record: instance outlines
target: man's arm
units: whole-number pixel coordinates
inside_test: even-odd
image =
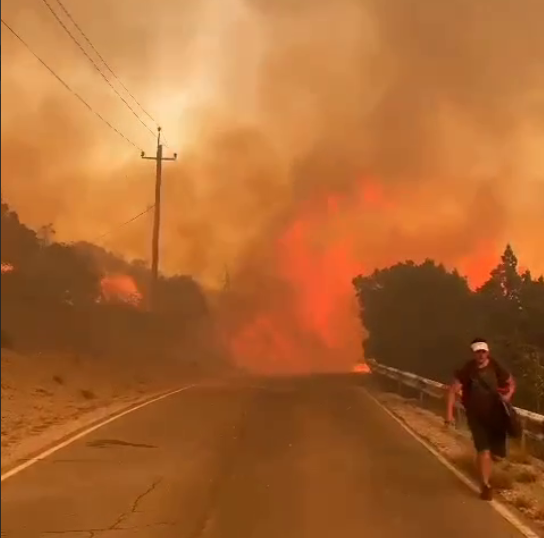
[[[498,385],[498,391],[506,401],[510,401],[514,394],[516,389],[516,385],[515,380],[509,371],[505,368],[499,363],[495,361],[495,366],[497,375]]]
[[[508,373],[508,377],[506,378],[504,383],[500,390],[502,397],[507,401],[511,400],[515,392],[516,388],[516,384],[514,379],[512,375]]]
[[[448,390],[447,396],[446,415],[446,422],[450,423],[454,422],[454,414],[456,398],[460,391],[462,387],[462,383],[456,377],[451,384]]]

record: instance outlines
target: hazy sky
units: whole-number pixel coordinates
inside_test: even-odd
[[[523,265],[544,273],[544,31],[544,3],[540,0],[457,0],[449,3],[430,0],[283,0],[276,2],[233,0],[212,1],[65,0],[65,4],[110,65],[146,109],[161,122],[169,144],[180,154],[180,162],[164,166],[163,264],[166,270],[192,273],[209,284],[222,279],[225,266],[252,290],[273,289],[272,280],[286,287],[298,286],[298,268],[306,264],[330,280],[341,255],[345,258],[338,277],[349,291],[349,274],[410,257],[433,257],[471,273],[487,272],[507,240],[513,243]],[[115,135],[73,97],[2,27],[2,189],[4,198],[34,227],[52,221],[61,240],[92,239],[144,209],[153,199],[154,163],[140,160],[139,152]],[[42,57],[94,107],[140,147],[152,153],[154,141],[64,33],[41,0],[22,0],[2,4],[2,16]],[[131,256],[148,257],[150,218],[145,217],[110,237],[107,246]],[[285,239],[304,222],[296,251],[308,253],[287,269]],[[64,15],[55,0],[49,0],[54,10]]]

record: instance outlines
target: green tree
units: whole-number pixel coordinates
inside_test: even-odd
[[[544,278],[541,277],[536,280],[532,279],[530,272],[526,272],[523,276],[523,283],[521,288],[520,299],[519,329],[523,336],[525,341],[544,350]]]
[[[99,293],[100,274],[88,258],[69,245],[58,243],[52,243],[51,245],[44,247],[42,256],[33,273],[42,290],[42,294],[46,294],[49,300],[75,305],[89,306],[95,303]]]
[[[365,355],[401,369],[412,371],[421,375],[442,380],[450,379],[453,371],[467,354],[467,344],[477,331],[471,292],[465,279],[456,272],[449,272],[442,266],[428,260],[419,265],[409,261],[389,268],[376,271],[370,276],[358,276],[353,280],[361,310],[361,319],[369,335],[364,344]]]
[[[534,346],[526,345],[519,349],[518,359],[516,362],[518,373],[517,377],[518,387],[518,392],[517,399],[519,404],[540,413],[544,412],[544,351]]]
[[[494,297],[508,300],[515,304],[519,304],[521,291],[523,280],[522,276],[518,273],[518,260],[510,244],[509,243],[501,257],[501,261],[496,268],[491,271],[489,280],[479,289],[483,292],[492,293]]]
[[[544,350],[544,281],[541,277],[535,281],[529,271],[520,274],[518,267],[518,260],[511,246],[507,245],[500,262],[490,275],[490,279],[476,292],[480,314],[485,321],[486,333],[493,342],[494,351],[513,371],[519,382],[517,397],[519,403],[526,402],[534,406],[539,397],[539,358]]]
[[[16,212],[12,211],[7,204],[1,201],[1,259],[3,263],[11,263],[16,269],[26,264],[32,263],[39,249],[39,243],[35,232],[21,223]]]
[[[484,320],[487,335],[494,340],[495,345],[499,347],[503,353],[508,354],[512,345],[523,340],[520,334],[522,289],[524,285],[524,279],[518,272],[518,261],[511,246],[507,245],[499,263],[491,272],[489,280],[477,290],[477,297],[481,314]]]

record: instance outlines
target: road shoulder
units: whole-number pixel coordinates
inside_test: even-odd
[[[404,398],[396,394],[370,388],[368,393],[372,396],[422,441],[431,447],[460,473],[470,483],[475,484],[474,462],[473,449],[467,432],[456,430],[446,430],[441,417],[429,410],[422,408],[417,400]],[[514,447],[508,459],[497,467],[494,476],[494,484],[497,490],[499,503],[504,505],[514,516],[540,536],[544,536],[544,464],[519,452]]]

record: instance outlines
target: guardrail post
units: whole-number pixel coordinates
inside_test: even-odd
[[[526,436],[527,421],[525,417],[520,417],[522,429],[520,441],[520,448],[523,454],[526,454],[527,450],[527,434]]]
[[[424,391],[425,385],[423,381],[422,380],[418,380],[419,400],[420,404],[422,405],[424,402],[424,397],[425,393]]]

